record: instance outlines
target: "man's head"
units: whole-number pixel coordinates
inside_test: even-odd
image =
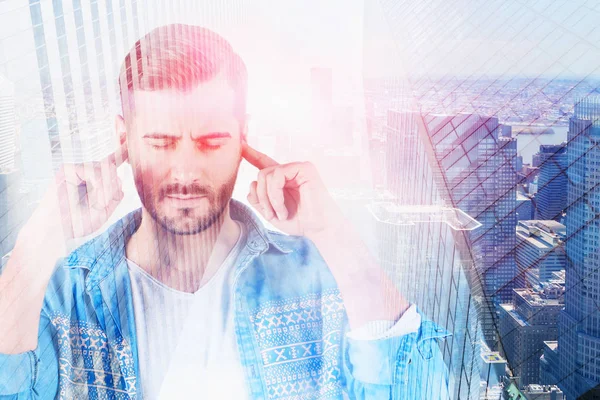
[[[159,224],[172,233],[181,234],[194,234],[207,229],[221,216],[231,197],[241,159],[241,143],[246,134],[246,106],[247,74],[245,65],[226,40],[208,29],[187,25],[175,24],[157,28],[140,39],[125,58],[119,77],[123,116],[117,118],[117,131],[126,133],[129,162],[133,168],[136,187],[144,207]]]

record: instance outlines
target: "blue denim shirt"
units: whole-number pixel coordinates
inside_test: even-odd
[[[231,200],[231,217],[245,224],[248,233],[247,242],[239,257],[235,272],[234,296],[236,337],[249,395],[255,399],[425,399],[448,398],[448,371],[436,340],[449,334],[423,316],[418,332],[380,340],[354,340],[348,337],[349,325],[341,296],[332,274],[312,242],[302,237],[288,236],[267,230],[246,206]],[[0,398],[25,399],[82,399],[141,399],[137,353],[137,344],[130,281],[125,259],[125,244],[141,222],[141,211],[137,210],[120,220],[102,234],[86,243],[60,262],[48,285],[40,320],[38,344],[36,350],[14,355],[0,354]]]

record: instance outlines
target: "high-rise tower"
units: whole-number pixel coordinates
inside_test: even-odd
[[[567,150],[569,163],[568,174],[568,188],[566,226],[566,255],[567,253],[565,308],[560,316],[558,345],[559,359],[558,383],[569,399],[574,399],[600,383],[600,240],[600,170],[598,166],[600,162],[600,97],[583,99],[575,105],[574,116],[570,119]]]
[[[559,145],[541,145],[538,155],[539,168],[538,189],[536,197],[536,202],[535,219],[540,220],[560,220],[567,203],[567,172],[568,160],[566,150],[566,143]]]

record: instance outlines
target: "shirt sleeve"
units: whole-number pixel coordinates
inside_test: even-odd
[[[34,399],[55,399],[58,388],[58,357],[55,340],[55,332],[46,314],[42,311],[39,328],[38,343],[36,349],[16,354],[6,354],[0,353],[0,399],[19,399],[23,398]]]
[[[350,331],[346,333],[347,337],[354,340],[374,340],[387,339],[393,337],[398,337],[418,331],[421,324],[421,317],[417,310],[416,305],[412,304],[401,316],[397,321],[389,320],[379,320],[371,321],[356,329]]]
[[[348,391],[355,394],[354,398],[390,398],[388,391],[403,393],[408,390],[404,395],[391,398],[430,399],[447,398],[439,394],[447,393],[448,372],[437,340],[450,335],[448,331],[429,320],[414,304],[406,311],[391,327],[382,323],[362,327],[345,333],[344,368],[348,381]],[[416,331],[408,322],[405,326],[404,322],[414,321],[417,325]],[[430,383],[422,380],[423,376],[433,377]],[[382,326],[372,332],[373,326]],[[367,391],[372,395],[366,396]],[[419,387],[412,387],[413,383]],[[427,392],[433,395],[428,397]],[[360,339],[354,339],[358,335]]]

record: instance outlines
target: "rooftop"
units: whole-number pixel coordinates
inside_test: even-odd
[[[516,192],[516,197],[517,201],[531,201],[531,198],[523,193],[522,193],[519,191]]]
[[[566,273],[564,269],[562,269],[558,271],[553,271],[552,274],[555,279],[560,280],[564,283],[566,277]]]
[[[481,354],[481,358],[485,361],[484,362],[493,364],[500,363],[506,363],[506,360],[500,356],[501,355],[497,352],[494,352],[490,353],[485,353]]]
[[[566,228],[564,225],[552,220],[524,220],[518,222],[516,230],[518,238],[540,249],[547,249],[549,250],[561,244],[566,236]]]
[[[564,305],[564,300],[563,295],[565,289],[557,285],[546,285],[542,291],[527,288],[525,289],[514,289],[514,292],[524,300],[531,306],[560,306]]]
[[[547,385],[531,384],[526,386],[524,393],[527,394],[552,393],[550,392],[562,393],[562,391],[555,385]]]
[[[506,363],[506,359],[503,358],[499,353],[495,351],[491,351],[485,342],[482,340],[479,342],[480,346],[480,355],[482,359],[485,363],[496,364]]]
[[[544,345],[555,352],[558,347],[558,342],[556,341],[544,341]]]
[[[521,327],[528,326],[529,324],[527,320],[517,312],[515,310],[513,305],[511,304],[500,304],[500,307],[506,311],[506,313],[510,315]]]

